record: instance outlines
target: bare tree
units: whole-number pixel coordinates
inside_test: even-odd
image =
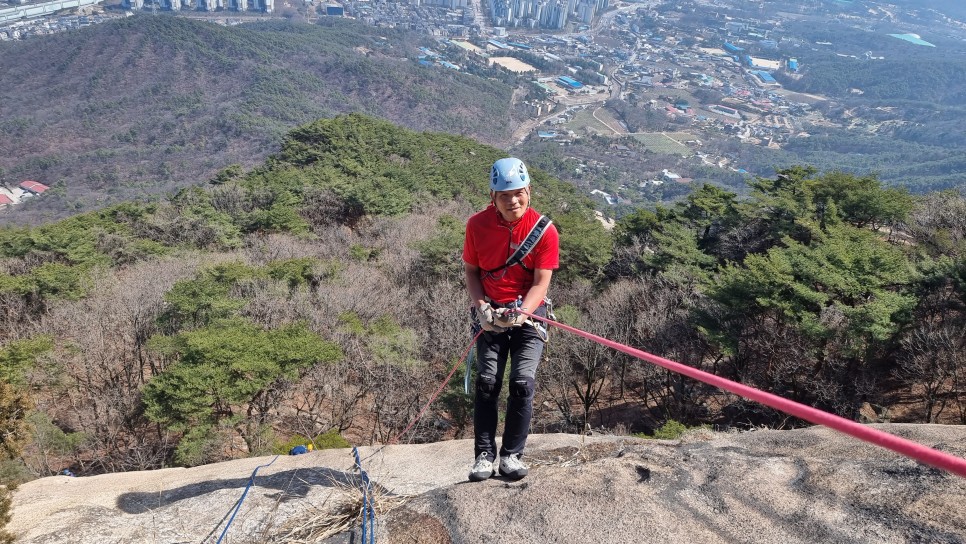
[[[924,404],[924,420],[928,423],[935,423],[942,414],[950,400],[954,400],[962,413],[962,403],[964,392],[955,388],[962,385],[966,367],[966,327],[944,322],[920,322],[902,341],[903,352],[895,373],[913,388],[913,392],[919,392],[922,396]]]
[[[56,338],[59,344],[47,362],[49,368],[34,374],[44,385],[49,394],[38,400],[38,407],[60,427],[73,432],[83,432],[86,438],[74,453],[76,463],[89,466],[96,471],[110,471],[155,468],[163,462],[166,454],[166,439],[141,414],[140,389],[151,375],[161,370],[157,360],[146,350],[146,342],[156,331],[156,320],[163,308],[163,295],[176,281],[192,273],[198,264],[190,259],[150,261],[137,264],[113,275],[105,271],[95,274],[91,295],[79,301],[56,301],[35,331]]]
[[[293,388],[289,400],[292,410],[288,425],[290,429],[308,437],[316,436],[334,429],[341,433],[352,430],[357,423],[356,419],[363,414],[363,403],[372,391],[372,385],[364,374],[364,369],[357,368],[349,359],[332,365],[318,365],[309,371]]]
[[[933,253],[944,254],[954,257],[963,255],[966,250],[966,195],[953,191],[944,191],[926,195],[918,200],[910,216],[908,227],[909,231],[917,242],[930,248]]]

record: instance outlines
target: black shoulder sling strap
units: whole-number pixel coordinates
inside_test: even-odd
[[[528,255],[537,244],[545,233],[548,227],[552,224],[552,220],[545,215],[541,215],[526,237],[520,245],[508,259],[504,265],[496,269],[484,271],[491,274],[497,270],[506,269],[514,265],[518,264],[525,269],[529,270],[526,266],[522,264],[523,259]]]

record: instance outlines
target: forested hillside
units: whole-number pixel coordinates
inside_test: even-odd
[[[792,24],[790,31],[803,39],[785,52],[798,58],[802,68],[796,75],[776,70],[775,75],[787,89],[823,96],[832,99],[819,106],[823,114],[845,128],[808,127],[812,137],[792,140],[779,152],[763,151],[760,157],[748,157],[748,163],[759,169],[766,164],[811,164],[823,171],[840,170],[858,173],[877,172],[887,184],[906,187],[916,193],[965,186],[963,163],[959,151],[966,142],[961,128],[966,119],[966,66],[957,60],[966,55],[966,48],[961,41],[933,34],[926,37],[934,43],[934,47],[916,45],[889,35],[910,32],[901,22],[880,21],[867,27],[857,27],[849,22],[830,19],[824,24]]]
[[[8,483],[68,468],[81,474],[199,464],[234,457],[285,451],[296,440],[314,439],[320,444],[386,442],[411,422],[470,341],[459,256],[466,217],[485,204],[488,166],[503,153],[462,137],[409,131],[384,121],[355,114],[305,125],[287,135],[280,152],[249,173],[235,167],[221,171],[206,188],[188,188],[162,203],[119,205],[36,228],[0,230],[3,273],[0,277],[0,385],[3,389],[3,474]],[[552,217],[561,232],[562,265],[551,290],[559,319],[588,331],[843,415],[896,421],[966,423],[966,196],[939,192],[921,198],[883,187],[874,176],[819,175],[812,168],[795,167],[753,182],[748,199],[707,185],[674,207],[628,215],[609,233],[595,220],[590,204],[571,187],[534,168],[534,206]],[[539,373],[534,430],[647,432],[672,420],[688,424],[796,426],[794,420],[556,330]],[[465,436],[472,421],[461,384],[454,383],[404,439],[418,442]]]
[[[383,440],[416,411],[441,368],[450,364],[468,341],[459,260],[464,218],[486,202],[488,168],[501,152],[461,137],[414,133],[372,118],[352,114],[302,127],[288,135],[281,151],[261,167],[246,174],[232,167],[216,175],[207,189],[191,188],[158,205],[125,204],[32,229],[7,228],[0,235],[4,272],[0,279],[5,338],[0,356],[3,382],[24,393],[35,407],[28,419],[33,433],[26,450],[30,471],[49,472],[64,462],[90,472],[156,467],[171,462],[194,464],[247,452],[273,450],[295,433],[311,436],[333,430],[362,441]],[[563,231],[562,251],[569,264],[560,277],[596,277],[608,260],[607,236],[584,199],[573,188],[534,171],[535,198]],[[445,426],[419,430],[418,436],[438,438],[447,432]]]
[[[806,75],[797,86],[800,91],[841,98],[860,92],[862,97],[871,100],[898,100],[907,106],[920,102],[924,105],[929,104],[936,108],[952,106],[966,107],[966,66],[952,58],[934,51],[927,54],[914,51],[901,51],[879,61],[870,63],[868,59],[841,59],[828,54],[825,58],[809,55],[813,63],[809,65]],[[897,43],[903,43],[893,37],[879,35],[876,40],[893,40]],[[831,39],[830,35],[819,35],[817,39]],[[883,47],[888,45],[891,51],[894,46],[887,42],[879,45]],[[895,74],[902,74],[901,78]]]
[[[921,8],[925,10],[942,10],[938,13],[944,13],[960,19],[966,18],[966,5],[955,2],[949,2],[946,0],[895,0],[896,5],[901,5]]]
[[[382,117],[416,130],[434,130],[466,135],[493,145],[510,137],[512,88],[501,81],[419,66],[414,60],[425,37],[389,29],[377,29],[347,20],[329,20],[323,26],[277,22],[225,27],[184,18],[140,15],[36,40],[0,44],[0,69],[4,83],[0,93],[0,182],[13,185],[32,178],[53,187],[42,204],[28,203],[0,216],[5,223],[36,222],[131,199],[154,199],[175,189],[203,181],[232,162],[251,168],[277,149],[285,133],[300,124],[342,113],[361,112]]]

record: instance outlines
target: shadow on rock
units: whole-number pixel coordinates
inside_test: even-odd
[[[265,476],[257,475],[254,486],[263,489],[275,489],[279,491],[274,498],[283,502],[291,499],[304,498],[312,487],[360,487],[359,475],[322,467],[318,468],[289,470]],[[118,508],[129,514],[139,514],[167,506],[177,502],[201,496],[225,489],[238,489],[240,493],[250,483],[251,475],[243,478],[223,479],[207,481],[158,492],[134,492],[121,494],[116,502]]]

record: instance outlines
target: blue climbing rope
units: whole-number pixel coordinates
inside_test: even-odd
[[[464,381],[464,388],[468,390],[473,358],[472,349],[477,339],[482,333],[482,329],[474,331],[474,337],[461,358],[452,369],[423,408],[406,428],[387,443],[382,446],[365,458],[367,459],[375,455],[388,445],[396,442],[418,421],[450,380],[457,369],[465,362],[467,371]],[[375,544],[375,533],[374,528],[375,516],[374,507],[371,495],[371,484],[369,476],[362,467],[362,460],[357,448],[353,446],[352,451],[355,458],[355,463],[361,475],[363,500],[362,539],[362,544]],[[235,507],[216,544],[221,544],[251,487],[259,469],[271,465],[277,460],[277,456],[270,462],[255,468],[243,493],[237,502]]]
[[[368,455],[365,459],[369,459],[377,454],[387,446],[396,442],[419,420],[432,403],[445,387],[456,371],[464,362],[467,366],[467,376],[463,386],[468,389],[468,383],[472,361],[472,350],[477,340],[482,333],[482,329],[476,331],[473,339],[458,362],[452,368],[449,373],[432,396],[412,421],[400,433],[383,445]],[[369,476],[362,467],[362,460],[357,448],[353,446],[352,451],[355,458],[355,463],[361,475],[363,499],[362,544],[375,544],[374,524],[375,516],[370,492],[371,488]]]
[[[375,544],[374,523],[375,516],[372,502],[369,491],[370,489],[370,480],[367,473],[362,467],[360,455],[357,448],[353,447],[352,451],[355,458],[356,466],[360,472],[362,484],[363,507],[362,526],[362,534],[361,538],[362,544]]]
[[[254,483],[255,476],[260,468],[267,467],[273,464],[277,460],[278,456],[277,454],[270,462],[259,466],[255,468],[241,497],[238,501],[235,509],[227,523],[222,533],[218,539],[216,544],[220,544],[225,536],[244,500],[249,490]]]

